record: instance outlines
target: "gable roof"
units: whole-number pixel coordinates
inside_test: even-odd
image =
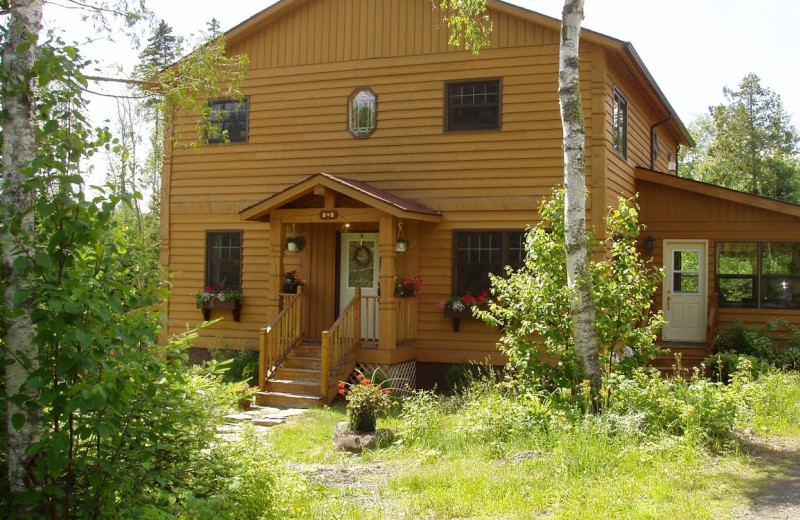
[[[317,173],[239,212],[241,220],[268,221],[270,212],[296,199],[313,192],[315,188],[321,186],[332,190],[396,217],[405,219],[431,221],[438,222],[441,216],[441,212],[426,207],[375,187],[364,182],[344,178],[325,173]]]
[[[800,205],[751,194],[694,180],[639,167],[635,169],[636,181],[643,181],[700,194],[745,205],[793,216],[800,217]]]
[[[581,39],[592,43],[616,53],[650,88],[655,97],[669,114],[670,118],[685,141],[681,143],[690,146],[695,145],[693,138],[642,61],[632,44],[583,27],[581,27]],[[225,33],[226,41],[231,44],[244,38],[261,27],[268,24],[296,8],[308,3],[314,0],[280,0],[242,22]],[[487,8],[510,15],[529,22],[538,24],[560,33],[562,22],[558,19],[500,0],[486,0]]]

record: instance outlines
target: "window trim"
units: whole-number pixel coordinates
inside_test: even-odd
[[[211,235],[226,234],[238,235],[239,239],[239,248],[238,271],[239,283],[235,286],[226,284],[222,286],[226,289],[242,290],[243,256],[243,230],[239,229],[207,229],[205,232],[205,259],[204,282],[204,287],[213,287],[214,283],[210,280],[211,264]]]
[[[624,159],[627,160],[628,142],[628,100],[616,86],[613,87],[612,102],[612,148],[615,154]],[[621,150],[618,148],[616,140],[616,121],[615,110],[618,100],[623,108],[623,119],[621,127],[622,131],[622,143]]]
[[[209,109],[209,117],[208,126],[206,129],[205,144],[209,145],[218,144],[245,144],[249,142],[250,135],[249,130],[250,102],[250,96],[243,96],[241,100],[233,98],[223,98],[210,100],[208,103]],[[231,140],[229,135],[227,141],[222,139],[222,132],[219,138],[212,138],[209,134],[210,129],[216,126],[215,122],[211,121],[211,117],[214,112],[213,107],[214,104],[223,104],[226,103],[236,103],[245,105],[245,116],[243,120],[244,130],[244,139],[240,140]],[[222,123],[226,122],[224,119]],[[224,127],[221,129],[224,131]]]
[[[503,228],[501,229],[456,229],[452,231],[451,238],[452,242],[451,251],[451,284],[450,293],[452,297],[460,297],[466,294],[457,294],[458,268],[457,256],[458,250],[458,246],[457,235],[461,233],[502,233],[503,237],[502,253],[503,257],[503,272],[494,274],[504,274],[505,267],[509,265],[507,254],[509,250],[509,243],[508,234],[517,233],[521,236],[521,245],[524,250],[525,244],[526,229]],[[488,272],[487,274],[487,282],[488,280]]]
[[[458,79],[445,81],[443,85],[443,133],[480,132],[486,131],[493,132],[502,130],[503,87],[503,82],[501,77],[493,78]],[[496,82],[498,90],[497,101],[497,119],[496,126],[492,126],[467,128],[451,128],[450,108],[448,91],[451,85],[464,84],[487,83]]]
[[[356,139],[365,139],[370,137],[378,129],[378,96],[369,86],[364,86],[360,87],[356,87],[347,98],[346,118],[346,127],[349,133]],[[353,99],[361,92],[369,92],[374,98],[374,123],[371,130],[365,135],[359,135],[351,128],[352,117],[351,112]]]

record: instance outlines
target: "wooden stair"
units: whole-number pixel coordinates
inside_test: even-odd
[[[676,354],[680,354],[680,364],[683,369],[692,369],[700,366],[704,359],[710,354],[704,342],[691,343],[677,342],[662,342],[659,346],[663,349],[668,349],[667,353],[659,355],[653,360],[652,365],[660,370],[663,374],[673,374],[676,363]]]
[[[280,365],[271,378],[267,379],[265,386],[265,391],[258,392],[256,396],[256,403],[260,406],[266,406],[278,408],[309,408],[325,404],[321,392],[321,357],[322,349],[320,343],[305,342],[294,347]]]

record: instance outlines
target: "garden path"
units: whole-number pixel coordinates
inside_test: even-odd
[[[749,507],[738,516],[737,520],[800,520],[800,438],[781,438],[767,439],[745,434],[743,450],[750,455],[759,473],[749,497],[751,501]]]

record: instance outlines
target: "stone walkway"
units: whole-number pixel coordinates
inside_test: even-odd
[[[225,416],[225,424],[217,430],[220,437],[232,440],[238,437],[243,424],[251,423],[254,425],[264,427],[271,427],[285,422],[288,418],[298,416],[306,412],[308,410],[295,408],[283,409],[269,407],[253,406],[250,409],[231,414]]]

